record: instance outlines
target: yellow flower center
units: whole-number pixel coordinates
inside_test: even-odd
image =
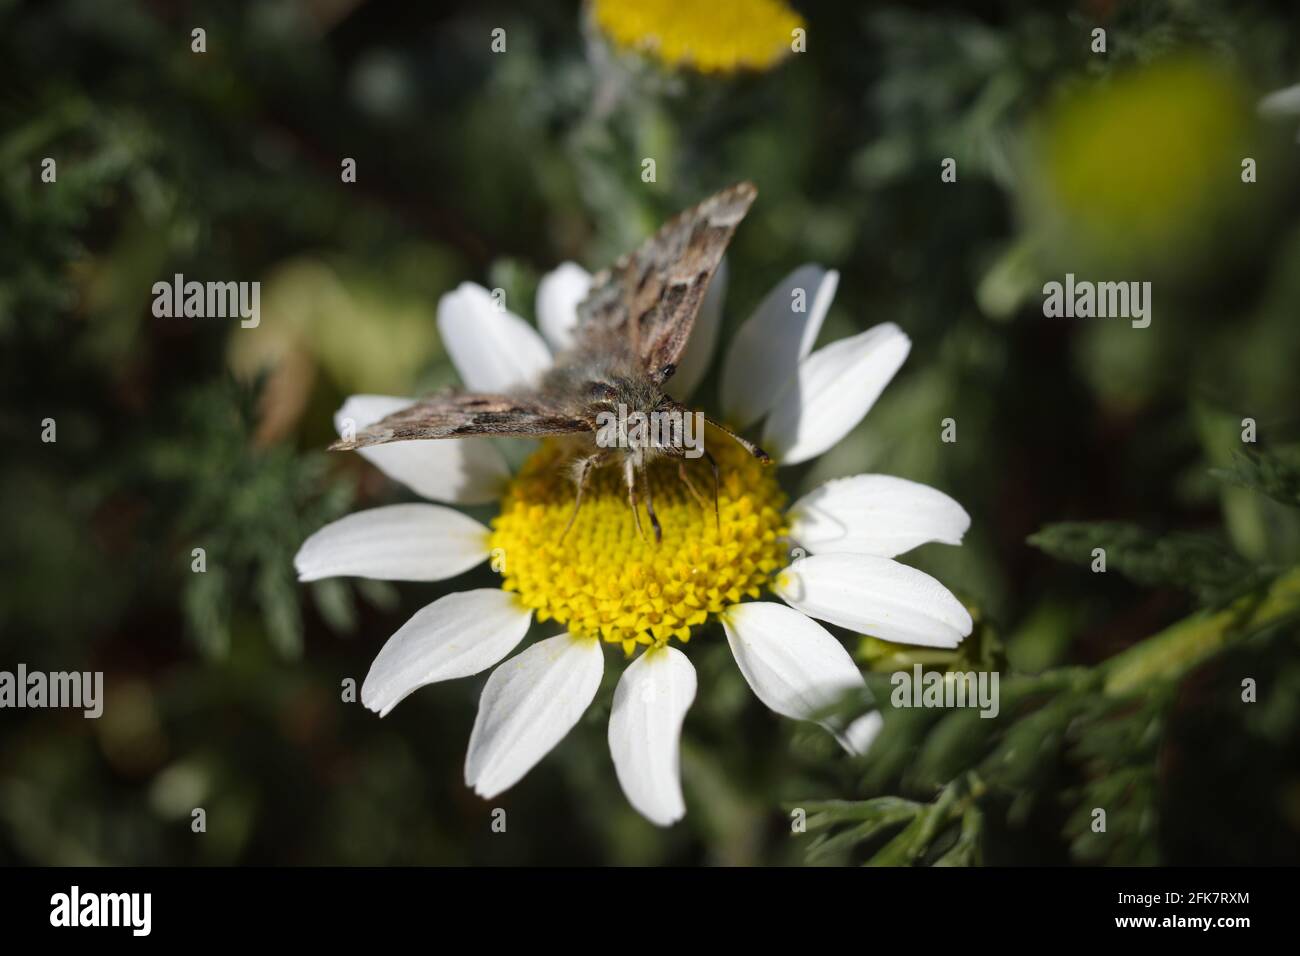
[[[652,53],[670,67],[687,65],[704,72],[731,72],[741,69],[766,69],[791,52],[795,29],[804,27],[801,17],[779,0],[595,0],[592,8],[596,23],[619,45]]]
[[[548,441],[527,462],[508,487],[489,539],[494,568],[504,575],[503,588],[517,593],[539,621],[556,620],[577,636],[595,636],[621,644],[629,654],[636,644],[662,644],[673,638],[687,642],[692,628],[746,597],[757,597],[784,562],[785,498],[770,466],[763,466],[727,437],[709,428],[705,444],[719,465],[717,522],[714,515],[712,472],[705,459],[686,460],[686,472],[702,503],[678,474],[678,460],[661,459],[648,466],[655,510],[662,528],[662,540],[657,543],[646,512],[644,483],[638,490],[640,519],[644,535],[638,533],[620,466],[613,464],[591,471],[580,510],[566,534],[576,495],[570,459],[558,444]]]

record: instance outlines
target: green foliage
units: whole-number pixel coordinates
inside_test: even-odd
[[[179,432],[160,437],[141,449],[139,480],[154,490],[155,500],[164,506],[168,527],[157,528],[158,535],[168,534],[180,548],[204,548],[207,567],[196,573],[184,549],[178,560],[192,569],[182,577],[181,598],[189,631],[205,654],[221,656],[230,652],[232,617],[252,610],[242,603],[251,594],[270,643],[284,656],[297,657],[302,649],[302,620],[293,557],[302,540],[313,530],[345,513],[353,495],[348,485],[328,481],[324,452],[303,454],[288,446],[260,447],[252,435],[257,421],[257,391],[228,382],[199,388],[185,396],[178,419]],[[336,589],[325,598],[334,619],[344,625],[356,615]]]
[[[791,807],[792,812],[804,811],[807,815],[807,831],[815,836],[805,853],[810,863],[839,862],[843,854],[858,844],[868,842],[884,832],[913,821],[924,810],[921,804],[894,797],[881,797],[860,802],[834,801],[815,802],[805,807]]]
[[[1220,604],[1258,581],[1261,572],[1233,552],[1222,537],[1207,534],[1179,533],[1159,536],[1134,525],[1120,522],[1070,523],[1051,524],[1029,538],[1028,542],[1056,559],[1089,566],[1104,558],[1104,571],[1116,570],[1140,585],[1147,587],[1180,587],[1193,593],[1204,604]]]
[[[1233,462],[1230,468],[1217,469],[1212,472],[1219,479],[1241,487],[1252,489],[1273,499],[1281,504],[1293,507],[1300,507],[1300,448],[1293,447],[1269,452],[1243,451],[1234,452]]]
[[[893,866],[923,864],[938,866],[975,865],[980,862],[980,842],[983,820],[977,801],[983,789],[977,777],[972,773],[967,779],[944,788],[932,803],[918,803],[893,797],[881,797],[859,802],[830,801],[810,804],[806,807],[808,832],[814,836],[806,852],[808,861],[815,864],[842,863],[867,848],[869,854],[865,863],[875,866]]]

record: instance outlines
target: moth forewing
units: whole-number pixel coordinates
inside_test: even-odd
[[[577,489],[573,514],[564,534],[576,518],[592,470],[620,460],[630,502],[640,532],[639,499],[643,497],[657,541],[662,534],[654,508],[649,463],[659,456],[680,458],[679,475],[697,498],[701,498],[684,471],[685,458],[704,456],[713,467],[715,523],[717,519],[718,465],[702,447],[702,415],[690,431],[682,420],[664,430],[664,417],[696,415],[669,397],[664,390],[685,351],[699,308],[733,234],[757,195],[752,183],[742,181],[675,216],[636,249],[594,277],[588,294],[579,305],[573,347],[560,354],[538,387],[499,394],[452,392],[424,399],[361,430],[352,438],[336,442],[331,448],[354,449],[387,442],[492,435],[533,437],[575,435],[570,472]],[[723,428],[754,456],[767,460],[761,449]]]
[[[634,251],[594,277],[588,296],[578,305],[577,348],[607,349],[619,347],[609,332],[622,332],[622,347],[639,359],[643,370],[651,374],[680,361],[704,295],[735,230],[758,193],[752,183],[742,182],[726,189],[675,216]]]

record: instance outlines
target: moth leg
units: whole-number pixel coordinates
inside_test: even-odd
[[[656,544],[660,544],[662,540],[662,528],[654,508],[652,486],[649,468],[642,468],[646,493],[646,509],[654,532]]]
[[[641,539],[646,540],[640,519],[636,489],[636,470],[633,458],[629,455],[624,460],[624,468],[625,482],[627,486],[629,503],[633,513],[638,534]]]
[[[715,516],[715,527],[720,535],[719,497],[719,467],[713,456],[706,449],[702,455],[709,463],[711,467],[713,480],[713,501]]]
[[[573,525],[579,512],[583,499],[585,488],[592,470],[601,464],[608,457],[608,452],[602,451],[581,459],[576,463],[574,471],[574,478],[577,488],[574,508],[569,520],[559,539],[562,543]]]
[[[678,465],[678,471],[679,479],[684,483],[688,490],[702,509],[708,508],[702,494],[691,479],[687,471],[684,459],[680,459]]]

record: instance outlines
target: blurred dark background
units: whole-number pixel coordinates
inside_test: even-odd
[[[1059,563],[1025,541],[1052,521],[1116,519],[1161,532],[1204,532],[1251,566],[1283,568],[1300,561],[1300,524],[1293,509],[1211,477],[1240,447],[1241,419],[1255,418],[1263,448],[1300,440],[1299,115],[1261,116],[1260,98],[1300,81],[1300,12],[1290,3],[1171,2],[798,4],[808,48],[762,70],[701,73],[618,47],[580,4],[286,0],[240,3],[0,0],[0,514],[0,669],[104,670],[108,703],[99,721],[68,711],[0,711],[0,862],[48,864],[803,863],[785,807],[795,800],[900,792],[926,800],[902,773],[883,780],[836,755],[826,735],[780,721],[753,699],[717,634],[690,643],[701,684],[682,742],[687,820],[664,832],[638,818],[619,793],[605,743],[608,691],[555,753],[505,796],[508,833],[491,832],[491,807],[463,787],[461,761],[483,677],[420,691],[384,721],[339,696],[405,618],[445,590],[491,583],[487,568],[445,585],[296,584],[291,558],[305,535],[350,509],[408,495],[355,456],[327,455],[332,413],[349,393],[416,394],[455,380],[433,323],[438,296],[465,280],[505,288],[512,308],[530,319],[537,278],[566,259],[596,270],[630,247],[669,214],[742,177],[756,181],[761,196],[732,246],[723,342],[783,274],[809,260],[842,272],[822,343],[889,319],[913,337],[912,357],[864,423],[832,452],[793,475],[792,494],[832,477],[879,469],[948,491],[974,518],[963,548],[926,547],[913,557],[978,609],[984,640],[1011,673],[1095,665],[1196,610],[1187,592]],[[1078,760],[1044,763],[1032,813],[990,814],[982,858],[996,862],[1293,862],[1300,857],[1300,668],[1294,624],[1219,656],[1149,696],[1165,707],[1142,799],[1152,818],[1120,852],[1080,853],[1068,833],[1089,775],[1117,772]],[[1043,317],[1041,285],[1065,274],[1153,282],[1153,323]],[[262,282],[261,324],[153,317],[151,286],[179,272],[188,278]],[[1234,704],[1242,673],[1268,689],[1251,709]],[[191,833],[191,808],[206,808],[207,833]],[[945,417],[957,419],[957,443],[938,442]],[[862,665],[883,669],[871,641],[862,642]],[[42,158],[57,160],[57,183],[41,183]],[[357,183],[340,182],[342,158],[356,159]],[[641,182],[641,158],[656,158],[657,182]],[[191,573],[192,548],[206,549],[207,572]],[[944,158],[956,158],[957,183],[940,182]],[[57,443],[40,441],[45,418],[57,421]],[[193,28],[206,30],[206,53],[191,52]],[[1241,182],[1244,157],[1256,160],[1257,182]],[[1095,27],[1106,29],[1106,53],[1090,50]]]

